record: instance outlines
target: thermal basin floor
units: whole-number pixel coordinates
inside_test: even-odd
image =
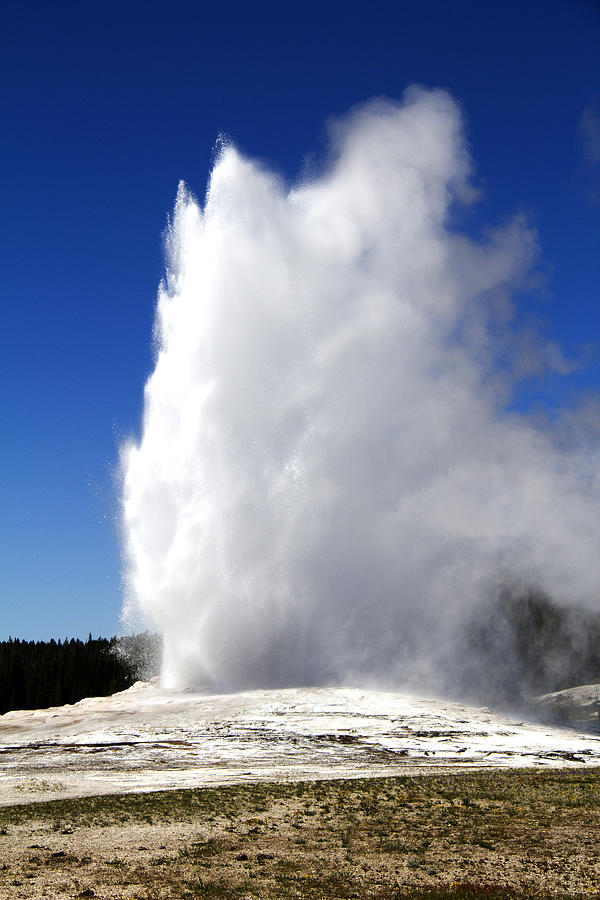
[[[352,688],[328,688],[264,690],[222,695],[164,690],[154,684],[139,682],[128,690],[105,698],[88,698],[73,705],[33,711],[12,711],[0,717],[0,804],[116,792],[131,792],[252,781],[363,777],[502,767],[600,765],[600,735],[528,723],[478,708],[437,699],[423,699],[399,693]]]

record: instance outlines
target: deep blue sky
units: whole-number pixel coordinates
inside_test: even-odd
[[[150,341],[156,290],[163,266],[162,235],[180,178],[202,197],[218,133],[227,132],[245,153],[261,158],[292,179],[310,154],[324,153],[327,119],[376,94],[398,99],[409,83],[447,87],[463,105],[482,199],[470,228],[524,211],[539,230],[546,291],[535,312],[547,321],[547,332],[573,353],[586,346],[587,366],[562,384],[539,385],[548,403],[562,402],[576,390],[600,388],[600,3],[589,0],[505,0],[499,4],[479,0],[306,4],[96,3],[14,3],[4,0],[0,14],[0,56],[2,196],[1,289],[2,315],[0,637],[38,638],[111,634],[118,630],[121,586],[114,475],[120,441],[139,427],[143,386],[152,364]]]

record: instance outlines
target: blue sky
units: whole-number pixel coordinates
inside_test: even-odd
[[[4,3],[0,15],[0,65],[2,140],[2,376],[0,634],[40,639],[117,632],[121,597],[116,481],[119,443],[139,428],[144,382],[152,367],[151,334],[156,291],[163,267],[162,234],[181,178],[202,197],[218,133],[228,133],[244,153],[261,158],[289,179],[324,156],[327,120],[376,95],[398,98],[410,83],[446,87],[463,106],[481,200],[465,226],[476,231],[522,210],[538,229],[545,285],[527,310],[543,320],[546,333],[562,343],[567,354],[586,360],[569,378],[529,386],[522,401],[557,405],[600,386],[600,60],[600,3],[581,0],[514,2],[378,2],[351,7],[345,3],[209,5],[186,3]]]

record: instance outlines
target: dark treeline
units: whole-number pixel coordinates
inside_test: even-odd
[[[105,696],[128,688],[140,677],[147,676],[151,651],[156,648],[157,640],[154,636],[142,635],[127,638],[93,639],[90,634],[88,641],[73,639],[30,642],[11,638],[0,643],[0,714],[15,709],[34,709],[73,703],[90,696]]]
[[[464,645],[463,692],[492,703],[519,704],[533,696],[558,691],[578,685],[600,683],[600,613],[579,607],[559,604],[539,589],[508,586],[501,590],[496,598],[480,608],[466,632]]]

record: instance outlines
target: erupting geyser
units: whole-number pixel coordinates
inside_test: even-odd
[[[411,89],[400,104],[377,101],[355,112],[333,129],[333,161],[324,173],[289,190],[276,176],[224,145],[212,173],[203,209],[181,186],[169,231],[167,276],[159,291],[155,326],[156,366],[146,386],[142,439],[123,448],[123,527],[127,586],[125,616],[141,615],[164,639],[163,679],[166,685],[269,686],[370,679],[399,684],[435,676],[443,659],[445,679],[459,663],[451,651],[463,625],[503,571],[575,602],[593,602],[600,580],[598,545],[598,453],[580,427],[575,445],[559,422],[541,424],[510,407],[518,381],[549,368],[565,373],[568,367],[558,347],[516,325],[510,296],[530,287],[537,240],[520,217],[476,240],[457,231],[455,210],[475,199],[460,112],[446,92]]]

